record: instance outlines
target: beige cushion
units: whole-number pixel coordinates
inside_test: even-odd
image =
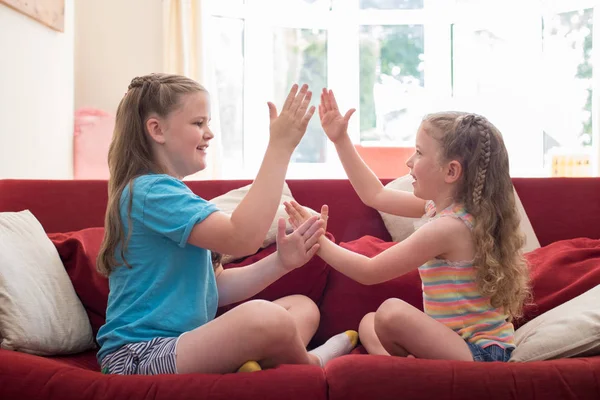
[[[581,295],[541,315],[519,328],[515,333],[516,348],[513,352],[510,361],[515,362],[544,360],[571,357],[586,357],[600,354],[600,284]]]
[[[49,239],[38,221],[27,209],[26,211],[0,213],[0,326],[1,348],[45,356],[78,353],[94,347],[92,332],[89,320],[82,304],[76,294],[55,247]]]
[[[290,202],[294,199],[288,185],[284,181],[282,196],[273,221],[262,243],[261,248],[265,248],[274,243],[276,239],[278,220],[283,217],[286,221],[286,232],[289,233],[294,229],[288,221],[288,216],[283,205],[284,201]],[[231,215],[235,209],[248,192],[252,184],[240,188],[232,190],[209,201],[213,203],[223,212]],[[235,257],[231,255],[223,255],[223,264],[235,261],[243,257]],[[317,212],[307,207],[304,207],[313,215],[320,215]]]
[[[405,239],[409,236],[421,225],[428,219],[424,217],[418,218],[403,217],[382,212],[379,212],[386,227],[391,237],[394,242],[399,242]],[[385,185],[385,187],[393,189],[412,193],[414,188],[412,184],[413,180],[412,175],[405,175],[394,180]]]
[[[386,227],[393,241],[399,242],[405,239],[413,233],[415,229],[422,225],[427,218],[411,218],[398,216],[381,212],[379,212]],[[526,238],[526,242],[523,251],[528,252],[539,248],[540,244],[530,222],[516,191],[514,191],[515,196],[516,206],[521,217],[520,228]],[[405,175],[390,182],[385,186],[392,189],[413,192],[413,188],[412,184],[413,178],[409,175]]]

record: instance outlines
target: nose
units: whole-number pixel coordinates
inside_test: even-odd
[[[207,128],[204,133],[203,137],[206,141],[211,140],[215,136],[211,129],[207,127]]]
[[[406,162],[406,166],[412,169],[413,164],[413,160],[414,156],[416,153],[416,152],[408,158]]]

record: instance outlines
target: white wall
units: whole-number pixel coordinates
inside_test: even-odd
[[[74,13],[73,0],[66,0],[65,11],[65,32],[57,32],[12,9],[0,4],[0,178],[21,178],[70,179],[72,174],[73,93],[74,89],[73,67],[74,55]]]
[[[77,2],[75,21],[75,106],[99,108],[109,112],[114,113],[130,82],[133,77],[153,72],[160,72],[163,68],[163,28],[162,0],[94,0]]]

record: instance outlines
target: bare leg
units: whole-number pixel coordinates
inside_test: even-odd
[[[374,323],[375,331],[383,347],[392,355],[406,356],[407,352],[419,358],[473,361],[472,355],[465,341],[452,330],[402,300],[396,299],[387,299],[378,309],[375,314]]]
[[[212,321],[181,336],[176,349],[177,357],[176,361],[178,373],[226,373],[234,371],[247,361],[256,360],[265,368],[281,364],[318,364],[319,359],[309,356],[298,332],[294,319],[284,308],[271,302],[259,300],[253,300],[240,305]]]
[[[280,305],[288,311],[294,320],[301,339],[305,347],[306,347],[314,335],[318,327],[320,319],[319,309],[313,301],[306,296],[298,295],[290,295],[274,301],[274,303]]]
[[[390,353],[384,348],[376,334],[374,324],[375,312],[372,312],[365,315],[361,321],[359,325],[359,336],[361,343],[365,348],[369,354],[376,355],[390,355]]]

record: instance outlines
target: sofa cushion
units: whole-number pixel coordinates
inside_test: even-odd
[[[386,282],[370,286],[360,284],[331,268],[326,290],[320,306],[321,321],[314,340],[315,345],[321,344],[333,335],[349,329],[357,330],[361,319],[369,312],[375,311],[386,299],[394,297],[399,298],[422,310],[422,294],[420,278],[417,269],[402,276]],[[365,236],[356,240],[346,243],[340,243],[340,246],[355,252],[369,257],[373,257],[397,243],[387,242],[371,236]]]
[[[207,374],[166,374],[150,376],[144,375],[129,376],[107,375],[94,371],[86,370],[72,364],[68,366],[60,360],[34,356],[0,349],[0,400],[25,399],[42,399],[88,400],[99,399],[156,400],[172,400],[176,399],[203,400],[231,399],[240,400],[307,400],[327,400],[327,385],[324,369],[315,366],[305,365],[285,365],[269,370],[257,373]]]
[[[600,398],[600,357],[556,360],[526,363],[508,363],[496,362],[488,363],[441,360],[409,359],[401,357],[352,355],[334,359],[325,366],[330,400],[355,400],[372,399],[385,400],[408,399],[414,400],[449,399],[471,400],[542,399],[596,400]]]
[[[533,298],[533,303],[525,306],[523,318],[515,321],[515,327],[519,327],[536,317],[588,291],[600,283],[600,240],[585,238],[578,238],[555,242],[525,255],[529,264]]]
[[[59,255],[76,292],[84,306],[91,324],[94,337],[99,329],[104,323],[108,296],[108,280],[96,271],[96,261],[101,245],[104,233],[104,227],[83,229],[79,231],[64,233],[57,233],[48,235],[58,251]]]
[[[510,361],[516,362],[523,361],[538,361],[558,358],[591,356],[600,354],[600,284],[594,288],[581,295],[570,300],[530,321],[515,332],[515,342],[517,346],[512,355]]]
[[[288,273],[248,300],[257,299],[261,299],[271,301],[290,295],[298,294],[307,296],[317,304],[321,303],[323,295],[327,282],[330,269],[326,263],[320,258],[315,256],[303,266]],[[260,250],[255,254],[235,263],[224,264],[224,269],[237,268],[249,265],[261,260],[276,251],[276,244],[273,244]],[[241,303],[241,302],[219,308],[218,316]],[[333,241],[334,237],[328,232],[327,237]]]
[[[81,302],[78,298],[56,250],[47,236],[38,220],[26,209],[25,211],[0,213],[0,333],[2,348],[40,355],[70,354],[80,352],[94,347],[91,327]]]

